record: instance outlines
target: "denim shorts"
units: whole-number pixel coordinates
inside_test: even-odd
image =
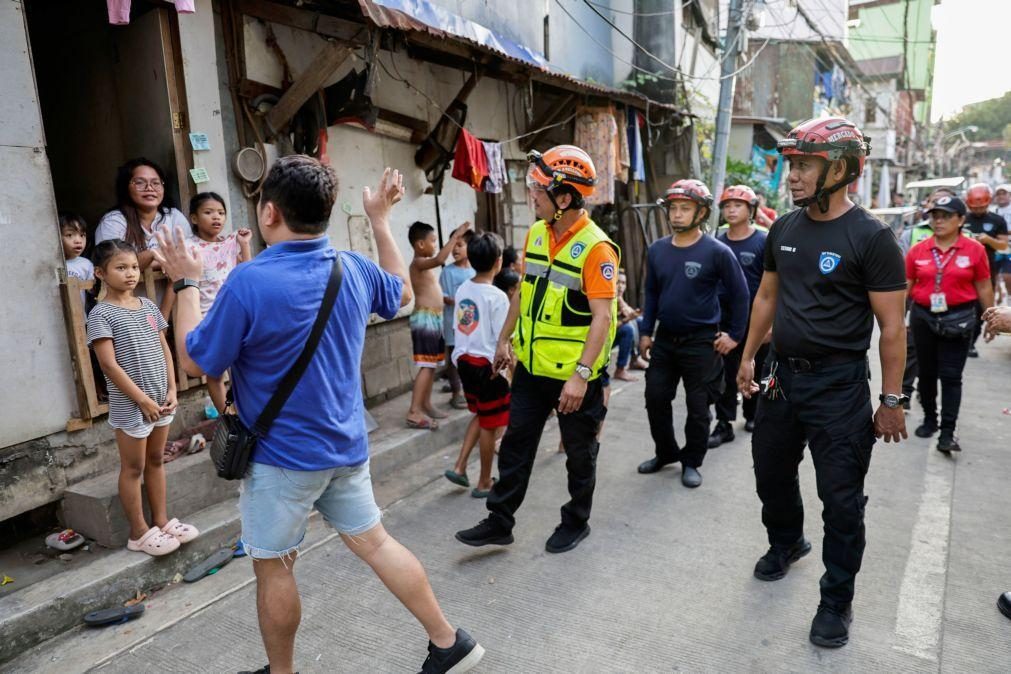
[[[323,515],[324,519],[340,533],[347,535],[359,535],[375,527],[382,517],[374,498],[368,461],[360,465],[315,471],[291,470],[265,464],[252,462],[240,488],[240,509],[242,524],[242,542],[247,554],[254,559],[285,558],[298,550],[304,538],[309,516],[314,507]]]

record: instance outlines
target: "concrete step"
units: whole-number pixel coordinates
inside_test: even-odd
[[[234,490],[238,483],[220,480],[214,476],[208,456],[205,452],[169,464],[187,461],[176,476],[168,475],[169,491],[173,490],[173,482],[185,481],[193,473],[199,480],[206,471],[218,483],[224,483],[233,494],[226,500],[185,515],[201,532],[201,536],[171,555],[159,559],[121,549],[83,564],[70,566],[67,570],[0,598],[0,663],[7,662],[34,646],[80,624],[82,616],[92,610],[121,605],[139,590],[146,591],[170,582],[174,576],[215,551],[235,542],[241,530]],[[451,454],[462,438],[470,419],[466,411],[452,410],[448,419],[441,421],[439,431],[422,431],[405,428],[404,420],[409,403],[408,396],[401,396],[370,410],[380,425],[370,436],[371,471],[377,486],[377,499],[382,503],[383,482],[393,477],[392,473],[440,452]],[[105,486],[105,496],[97,483],[89,490],[82,490],[81,500],[64,507],[68,516],[79,507],[92,508],[92,522],[105,523],[106,531],[113,532],[114,513],[121,512],[113,480],[112,495]],[[213,484],[209,488],[216,491],[221,485]]]

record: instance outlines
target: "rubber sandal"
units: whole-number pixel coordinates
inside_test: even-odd
[[[93,627],[124,623],[130,620],[140,617],[145,612],[145,607],[142,603],[126,607],[115,607],[91,612],[85,615],[83,619],[85,624]]]
[[[45,538],[45,542],[48,547],[61,551],[69,551],[83,544],[85,540],[83,536],[70,529],[65,529],[63,531],[51,534]]]
[[[128,550],[133,551],[144,552],[152,556],[162,556],[173,552],[179,548],[180,544],[179,540],[174,537],[164,533],[156,526],[151,528],[138,540],[128,540],[127,546]]]
[[[486,498],[491,494],[491,489],[487,490],[482,490],[476,487],[471,491],[471,496],[479,499]],[[497,478],[492,478],[493,484],[497,483]]]
[[[439,426],[437,422],[431,419],[426,418],[421,421],[416,421],[409,419],[406,420],[406,424],[408,428],[433,431],[437,430]]]
[[[466,474],[461,474],[451,470],[446,470],[444,473],[444,477],[451,482],[459,486],[466,488],[470,486],[469,480]]]
[[[187,571],[183,578],[184,581],[188,583],[196,582],[206,576],[215,574],[221,568],[229,563],[234,557],[234,550],[231,548],[225,548],[217,551]]]
[[[171,519],[161,530],[166,534],[172,536],[178,540],[182,544],[190,542],[199,536],[199,531],[192,525],[182,523],[176,518]]]

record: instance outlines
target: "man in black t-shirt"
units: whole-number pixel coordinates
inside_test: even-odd
[[[823,507],[824,532],[821,601],[811,627],[810,641],[826,648],[847,644],[855,582],[864,551],[864,481],[876,436],[894,442],[906,437],[901,386],[905,354],[904,302],[906,283],[902,254],[890,229],[847,198],[845,187],[860,175],[869,146],[853,123],[839,117],[805,121],[778,144],[789,165],[789,189],[797,209],[780,218],[771,229],[765,248],[765,272],[753,305],[748,336],[738,376],[738,387],[746,397],[761,392],[752,444],[756,483],[771,549],[757,562],[753,575],[769,582],[785,577],[790,565],[812,549],[803,534],[804,511],[798,480],[798,466],[806,443],[810,448]],[[881,406],[872,415],[867,354],[876,318],[881,330],[879,346],[882,369]],[[762,370],[761,386],[755,383],[754,356],[770,326],[773,330],[772,351]]]
[[[986,248],[992,283],[996,289],[999,273],[995,258],[997,252],[1005,249],[1008,242],[1008,233],[1007,224],[1003,217],[988,211],[993,194],[989,185],[985,183],[976,183],[967,189],[965,202],[969,210],[963,227],[964,231],[971,233]],[[969,357],[979,357],[975,345],[982,331],[982,321],[978,319],[982,313],[982,307],[977,301],[977,322],[969,352]]]

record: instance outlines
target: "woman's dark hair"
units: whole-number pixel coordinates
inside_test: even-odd
[[[139,213],[130,195],[130,184],[135,170],[143,165],[155,171],[162,183],[166,184],[166,175],[162,168],[154,162],[143,157],[139,157],[130,160],[118,167],[115,184],[116,202],[116,208],[122,212],[127,224],[125,242],[134,246],[139,252],[146,249],[146,236],[140,221]],[[169,208],[165,205],[165,196],[163,191],[163,199],[158,208],[159,212],[166,216],[169,212]]]
[[[215,192],[208,191],[199,193],[192,197],[189,203],[189,215],[196,215],[200,207],[207,201],[218,201],[227,214],[227,206],[223,198]],[[198,234],[198,228],[196,224],[191,222],[191,228],[194,234]]]
[[[504,268],[493,278],[493,285],[501,290],[508,295],[510,291],[520,283],[520,275],[515,271],[508,268]]]
[[[69,212],[60,212],[58,218],[61,235],[64,229],[68,229],[81,234],[87,237],[87,224],[84,218],[80,214]]]

